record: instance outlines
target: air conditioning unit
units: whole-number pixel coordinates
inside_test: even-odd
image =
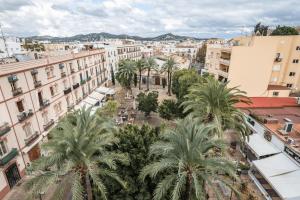
[[[297,97],[297,104],[300,105],[300,97]]]
[[[291,122],[285,122],[285,124],[283,130],[287,133],[291,132],[293,127],[293,123]]]

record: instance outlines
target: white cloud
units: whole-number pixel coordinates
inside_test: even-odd
[[[253,26],[260,21],[268,25],[274,26],[278,24],[296,25],[300,25],[300,13],[298,10],[300,6],[299,0],[229,0],[148,0],[57,0],[0,0],[0,21],[6,34],[21,36],[36,35],[70,36],[77,34],[95,32],[108,32],[118,34],[131,34],[145,36],[151,36],[169,32],[180,34],[202,37],[212,37],[223,36],[228,37],[251,31]]]

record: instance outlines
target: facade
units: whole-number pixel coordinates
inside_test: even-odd
[[[131,44],[127,44],[129,45],[123,44],[125,45],[118,45],[117,48],[118,56],[118,60],[131,59],[136,61],[140,59],[141,59],[142,54],[141,53],[141,45]]]
[[[105,85],[109,73],[106,67],[106,60],[104,49],[85,51],[79,53],[45,59],[33,60],[8,64],[0,65],[0,111],[1,109],[0,125],[0,199],[25,175],[25,167],[32,161],[40,157],[44,153],[40,151],[40,143],[47,140],[47,135],[49,131],[59,119],[91,92],[101,85]]]
[[[15,54],[19,54],[22,53],[21,44],[19,39],[15,37],[5,37],[5,40],[2,39],[4,38],[0,38],[0,59],[2,58],[11,57]]]
[[[226,82],[229,81],[229,86],[231,87],[240,86],[239,89],[246,91],[248,96],[275,97],[286,97],[292,92],[298,91],[300,88],[300,60],[300,36],[252,36],[250,37],[243,37],[234,39],[225,44],[208,44],[207,47],[206,60],[205,67],[207,72],[215,76],[218,80]]]

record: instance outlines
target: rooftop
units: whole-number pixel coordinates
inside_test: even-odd
[[[244,109],[245,108],[278,108],[294,106],[299,106],[297,103],[297,98],[289,97],[250,97],[250,99],[252,102],[251,104],[241,103],[237,103],[235,106],[238,108]]]
[[[286,87],[287,86],[277,85],[268,85],[267,91],[268,90],[290,90],[290,88]]]

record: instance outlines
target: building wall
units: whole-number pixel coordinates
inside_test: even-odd
[[[1,167],[0,174],[0,198],[8,192],[9,188],[5,174],[5,169],[15,162],[17,164],[20,174],[24,176],[25,166],[30,163],[30,154],[34,148],[38,147],[41,142],[47,140],[47,134],[53,125],[52,120],[55,123],[64,115],[68,112],[69,108],[79,103],[82,99],[96,88],[106,82],[108,75],[105,52],[104,49],[93,51],[52,58],[47,60],[41,60],[29,61],[12,64],[0,65],[0,129],[7,126],[11,129],[0,137],[0,141],[5,141],[7,147],[9,151],[15,148],[18,150],[18,155],[11,159],[10,162]],[[22,92],[18,95],[13,96],[11,84],[8,79],[12,74],[18,78],[15,85],[16,88],[21,88]],[[18,108],[17,102],[21,101],[25,112],[31,110],[33,114],[22,121],[17,117],[21,113]],[[42,95],[42,100],[49,100],[49,105],[44,106],[40,102],[38,95],[39,91]],[[36,81],[35,83],[32,73],[36,69]],[[52,93],[50,87],[57,87],[56,92]],[[53,75],[47,75],[47,72],[53,68]],[[25,131],[28,126],[31,134]],[[40,81],[40,85],[35,88],[36,83]],[[81,82],[80,73],[83,77]],[[76,89],[72,87],[79,85]],[[64,68],[60,68],[63,64]],[[89,80],[86,73],[88,73]]]

